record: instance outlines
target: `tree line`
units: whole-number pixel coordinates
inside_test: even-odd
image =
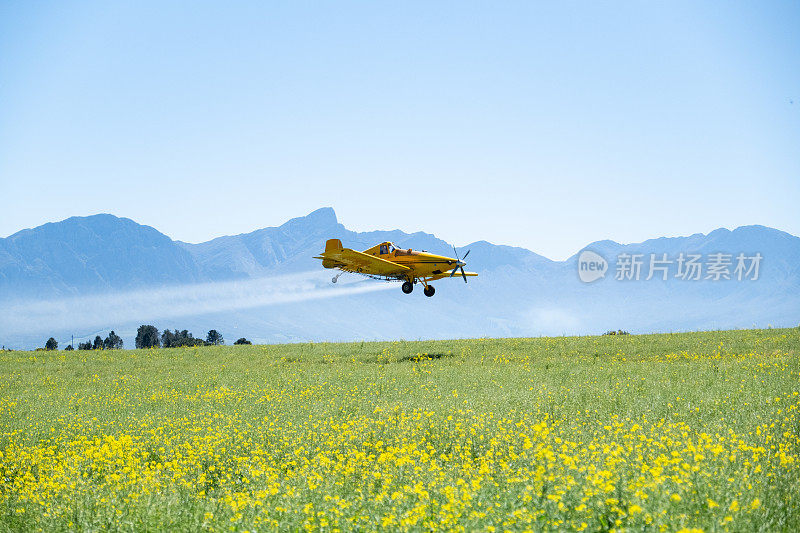
[[[181,331],[176,329],[171,331],[167,329],[161,332],[153,325],[142,325],[138,328],[135,343],[136,349],[149,348],[223,345],[224,340],[221,334],[215,329],[208,331],[205,340],[194,337],[192,333],[185,329]],[[112,330],[104,340],[99,334],[93,341],[79,342],[77,350],[96,350],[123,349],[123,339]],[[58,350],[58,343],[54,337],[50,337],[46,342],[43,350]],[[237,345],[248,345],[253,344],[245,338],[240,338],[233,343]],[[71,344],[64,349],[68,351],[75,349]]]
[[[221,334],[215,329],[208,331],[205,340],[193,337],[192,333],[187,330],[180,331],[176,329],[172,331],[167,329],[160,333],[156,327],[151,325],[143,325],[138,328],[135,343],[137,349],[156,348],[164,347],[164,348],[188,346],[202,346],[221,345],[225,343]],[[240,338],[233,343],[236,345],[248,345],[252,343],[245,338]]]
[[[104,339],[98,334],[93,341],[80,342],[78,345],[78,350],[122,349],[124,344],[123,339],[120,337],[112,330],[106,338]],[[51,337],[46,341],[44,349],[49,351],[58,349],[58,343],[55,338]],[[70,351],[75,348],[70,344],[64,349]]]

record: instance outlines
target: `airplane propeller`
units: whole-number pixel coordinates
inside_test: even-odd
[[[452,271],[449,277],[453,277],[455,275],[456,271],[460,269],[463,278],[466,284],[467,282],[467,278],[464,272],[463,266],[467,264],[461,259],[465,259],[469,254],[471,250],[468,250],[465,254],[463,258],[459,259],[457,251],[455,247],[453,247],[455,255],[457,260],[456,263],[456,267]]]

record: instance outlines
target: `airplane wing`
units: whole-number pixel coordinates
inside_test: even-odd
[[[427,281],[432,281],[449,278],[452,271],[451,270],[438,274],[434,275],[427,279]],[[464,276],[471,277],[478,276],[478,273],[474,272],[464,272]],[[462,279],[461,272],[458,272],[452,277]]]
[[[401,275],[411,270],[411,269],[405,266],[370,255],[347,248],[343,248],[336,250],[328,250],[315,259],[321,259],[325,262],[331,261],[335,264],[331,265],[346,271],[383,276],[392,276]]]

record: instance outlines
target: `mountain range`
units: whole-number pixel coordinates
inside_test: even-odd
[[[325,240],[338,237],[348,248],[363,249],[386,239],[401,247],[452,255],[452,246],[426,232],[406,233],[399,230],[354,232],[339,223],[332,208],[322,208],[281,225],[195,244],[174,241],[154,228],[108,214],[72,218],[22,231],[0,240],[0,343],[18,348],[39,346],[52,334],[64,345],[114,328],[131,348],[137,325],[157,321],[156,327],[188,329],[198,334],[216,328],[230,341],[241,336],[260,342],[595,334],[616,328],[639,332],[798,325],[800,318],[800,238],[781,231],[756,225],[682,237],[658,238],[628,245],[605,240],[591,243],[565,261],[553,261],[526,249],[479,241],[458,249],[460,255],[471,249],[468,268],[480,274],[465,286],[459,279],[438,281],[436,295],[428,300],[418,291],[404,296],[397,286],[349,275],[335,286],[330,283],[331,271],[324,271],[313,257],[324,249]],[[706,265],[717,252],[729,255],[728,279],[712,279],[686,280],[676,276],[678,255],[699,254]],[[604,278],[585,284],[577,276],[581,251],[590,250],[609,262]],[[616,280],[621,254],[641,256],[641,279]],[[740,252],[748,258],[761,255],[756,279],[737,279],[734,270]],[[658,275],[646,280],[650,255],[670,261],[667,281]]]

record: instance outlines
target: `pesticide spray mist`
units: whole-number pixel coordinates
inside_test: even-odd
[[[0,333],[7,337],[46,331],[84,331],[94,328],[126,324],[136,321],[147,323],[176,317],[241,310],[295,302],[300,302],[346,296],[390,289],[394,284],[374,282],[357,276],[344,276],[334,286],[328,272],[312,271],[306,272],[238,281],[206,283],[54,299],[8,303],[0,306]]]

